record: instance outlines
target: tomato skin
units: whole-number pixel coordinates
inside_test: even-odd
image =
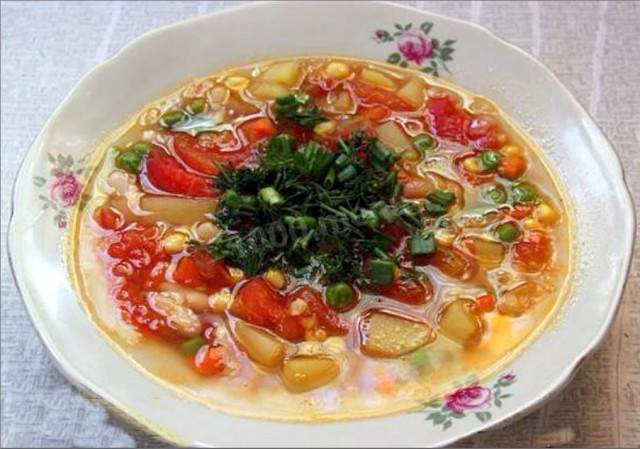
[[[504,178],[511,180],[514,180],[518,178],[523,175],[526,170],[527,166],[526,162],[524,158],[520,156],[507,156],[502,158],[499,162],[497,169],[498,174]]]
[[[549,262],[553,254],[553,250],[551,242],[544,232],[538,231],[531,231],[526,239],[515,243],[512,248],[512,259],[515,265],[524,272],[537,272],[542,270]]]
[[[111,207],[105,205],[101,205],[95,209],[93,217],[100,227],[106,230],[116,230],[122,227],[124,221],[121,215]]]
[[[500,208],[500,216],[506,216],[511,217],[517,220],[525,218],[529,216],[533,213],[533,206],[521,204],[516,204],[509,208]]]
[[[239,147],[239,142],[231,132],[224,131],[219,133],[213,132],[207,132],[201,133],[197,136],[192,136],[188,134],[176,132],[169,135],[168,146],[186,166],[200,173],[207,175],[216,175],[220,172],[217,163],[223,166],[230,164],[234,167],[240,165],[251,155],[251,149],[248,147]]]
[[[369,107],[359,106],[356,114],[370,121],[375,123],[379,123],[385,121],[390,116],[391,112],[388,108],[384,106],[379,105]]]
[[[384,88],[358,81],[350,81],[345,84],[350,88],[354,95],[358,98],[360,102],[366,105],[383,105],[394,111],[413,111],[417,109],[394,92]]]
[[[213,293],[221,288],[234,286],[235,282],[226,264],[221,260],[216,260],[208,253],[204,251],[197,251],[194,253],[184,257],[179,260],[172,276],[174,281],[186,286],[197,287],[207,287],[208,292]]]
[[[431,284],[427,280],[405,279],[398,279],[388,286],[371,285],[367,288],[376,294],[385,296],[410,305],[419,305],[424,304],[429,301],[432,297],[433,292]]]
[[[147,179],[151,185],[158,189],[169,193],[183,195],[193,197],[216,197],[217,193],[214,188],[211,180],[189,172],[184,169],[177,160],[172,157],[158,147],[154,147],[150,152],[147,158],[145,170]]]
[[[249,144],[254,144],[263,140],[271,137],[278,133],[278,131],[274,123],[268,117],[263,117],[243,122],[239,127],[240,132],[245,138]]]
[[[499,126],[496,120],[493,116],[486,114],[481,114],[472,117],[465,125],[465,136],[474,143],[475,147],[482,150],[491,149],[498,149],[503,147],[506,143],[508,139],[506,135],[499,130]]]
[[[210,377],[222,373],[225,369],[227,365],[226,360],[226,351],[224,347],[218,344],[219,345],[205,345],[200,348],[196,354],[193,361],[194,367],[199,374]]]
[[[231,306],[232,313],[238,317],[244,319],[252,324],[272,329],[285,315],[285,304],[283,296],[269,285],[265,280],[260,277],[254,277],[240,287]]]
[[[465,128],[467,123],[471,118],[471,114],[456,105],[451,97],[447,95],[442,97],[432,98],[428,101],[427,109],[428,113],[426,119],[437,136],[449,139],[462,144],[468,143],[465,133]]]

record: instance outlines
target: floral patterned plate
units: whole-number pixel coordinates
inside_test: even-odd
[[[614,317],[629,266],[635,226],[632,205],[615,152],[599,128],[555,76],[538,61],[476,25],[384,2],[324,2],[255,3],[175,24],[144,35],[84,77],[54,113],[27,154],[15,184],[12,218],[8,234],[10,257],[17,284],[34,325],[60,370],[78,387],[170,441],[191,446],[433,446],[449,444],[461,438],[514,419],[530,411],[566,385],[579,365],[602,341]],[[451,386],[451,391],[435,403],[423,404],[417,412],[364,420],[312,424],[295,424],[230,416],[182,397],[134,368],[129,361],[109,345],[80,306],[65,268],[64,238],[70,211],[82,201],[79,195],[94,146],[146,104],[194,76],[203,76],[231,66],[274,57],[306,54],[348,56],[389,62],[453,80],[458,84],[494,100],[538,141],[566,185],[577,227],[573,244],[578,262],[568,302],[553,325],[497,377]],[[274,23],[290,25],[274,32]]]

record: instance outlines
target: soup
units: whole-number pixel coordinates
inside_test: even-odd
[[[570,270],[570,222],[563,196],[538,151],[490,101],[423,74],[367,61],[332,58],[299,58],[258,63],[194,81],[144,110],[104,145],[85,191],[87,202],[76,215],[71,249],[73,273],[84,304],[102,330],[136,364],[172,388],[222,410],[253,416],[302,421],[358,418],[414,409],[448,391],[453,384],[489,376],[514,357],[549,319],[560,304]]]

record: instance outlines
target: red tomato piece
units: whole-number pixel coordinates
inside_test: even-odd
[[[503,216],[508,216],[518,220],[525,218],[531,215],[533,211],[533,206],[521,204],[515,204],[514,206],[500,209],[500,214]]]
[[[274,123],[268,117],[263,117],[244,122],[239,126],[239,130],[249,144],[253,144],[276,135],[278,131]]]
[[[515,243],[512,248],[512,259],[515,265],[523,271],[528,272],[536,272],[540,271],[548,264],[552,257],[553,253],[552,245],[550,239],[541,231],[531,231],[526,239]]]
[[[272,329],[285,315],[285,298],[260,277],[256,277],[251,279],[241,286],[231,306],[231,310],[234,315],[253,324]]]
[[[495,296],[491,293],[487,292],[487,293],[481,295],[476,298],[476,308],[478,311],[486,313],[494,310],[496,301]]]
[[[507,136],[499,130],[499,126],[495,118],[489,115],[484,114],[472,117],[465,125],[465,133],[468,139],[474,142],[475,146],[480,149],[498,149],[503,147],[507,141]]]
[[[195,368],[198,373],[204,376],[213,376],[222,373],[225,369],[227,365],[226,360],[227,355],[224,346],[217,344],[219,345],[205,345],[200,348],[196,354],[193,362]]]
[[[395,111],[412,111],[416,109],[415,107],[394,92],[390,90],[359,81],[350,81],[346,83],[350,88],[354,95],[358,98],[361,103],[368,105],[383,105]]]
[[[117,211],[110,207],[105,205],[103,205],[96,208],[93,215],[94,219],[98,224],[101,228],[108,230],[116,230],[122,226],[124,222],[123,218]]]
[[[432,98],[428,101],[427,112],[428,110],[427,120],[437,136],[450,139],[463,144],[467,143],[465,132],[466,123],[471,119],[471,114],[456,105],[453,99],[449,95],[441,97]]]
[[[208,175],[217,175],[219,171],[218,164],[225,166],[229,164],[235,167],[239,165],[247,159],[251,154],[251,149],[248,147],[239,147],[239,142],[231,132],[227,131],[221,132],[209,132],[201,133],[197,136],[192,136],[185,133],[171,133],[168,145],[170,149],[171,147],[179,159],[188,167],[198,172]]]
[[[387,107],[379,105],[369,107],[359,106],[356,114],[362,117],[375,123],[379,123],[385,120],[390,116],[391,112]]]
[[[391,285],[381,286],[372,284],[367,288],[376,294],[382,295],[410,305],[417,305],[424,304],[429,301],[432,297],[433,292],[431,284],[427,280],[405,279],[407,280],[397,279]]]
[[[179,260],[176,268],[173,273],[173,280],[185,286],[200,287],[207,287],[209,292],[212,293],[224,287],[231,287],[236,283],[224,261],[215,259],[208,253],[204,251],[198,251],[190,255],[184,257]]]
[[[184,169],[177,160],[172,157],[156,146],[151,151],[146,161],[146,176],[149,182],[155,187],[160,190],[170,193],[194,197],[216,197],[217,193],[214,188],[212,180],[189,172]]]

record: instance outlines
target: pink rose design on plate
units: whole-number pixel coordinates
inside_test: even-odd
[[[488,388],[480,386],[472,386],[459,389],[453,393],[446,396],[444,405],[454,412],[460,414],[468,410],[477,410],[482,409],[490,405],[492,396],[492,391]]]
[[[72,174],[68,173],[58,172],[52,182],[50,189],[51,198],[65,208],[73,206],[79,200],[81,189],[81,185],[77,178]]]
[[[398,49],[407,61],[412,61],[419,65],[424,61],[430,58],[433,54],[433,42],[425,34],[415,31],[408,31],[398,41]]]

